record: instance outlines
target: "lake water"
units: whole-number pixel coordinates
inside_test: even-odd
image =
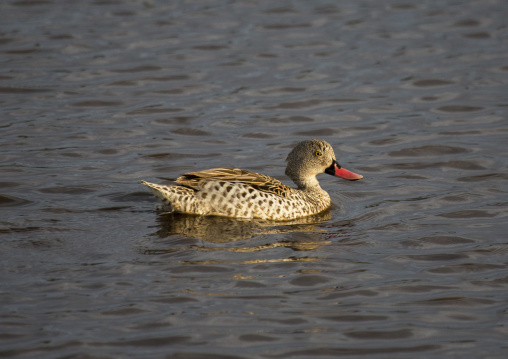
[[[10,0],[1,2],[0,48],[0,358],[147,358],[198,359],[367,357],[372,358],[506,358],[508,354],[508,166],[508,8],[503,0],[379,1],[233,1]],[[175,178],[183,172],[218,167],[238,167],[271,175],[290,184],[284,175],[286,155],[297,141],[319,137],[331,143],[341,165],[365,176],[362,181],[350,182],[320,174],[321,186],[330,193],[335,206],[319,216],[283,223],[157,214],[155,198],[138,181],[164,182],[159,177]]]

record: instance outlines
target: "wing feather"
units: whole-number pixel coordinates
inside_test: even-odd
[[[292,188],[286,185],[272,177],[241,169],[233,168],[214,168],[196,172],[185,173],[177,179],[176,182],[182,185],[196,189],[200,189],[202,181],[220,181],[236,183],[243,183],[249,185],[254,188],[261,191],[274,194],[287,199]]]

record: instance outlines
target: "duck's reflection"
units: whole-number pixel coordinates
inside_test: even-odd
[[[239,246],[217,247],[211,246],[196,248],[203,251],[224,250],[242,252],[249,252],[282,246],[291,248],[295,250],[312,250],[329,242],[321,235],[328,232],[318,226],[331,218],[331,209],[316,215],[289,221],[280,222],[246,219],[241,219],[213,216],[200,216],[175,213],[168,213],[160,214],[158,220],[160,228],[153,234],[160,238],[167,238],[172,235],[176,235],[195,238],[216,244],[234,242],[249,239],[260,235],[283,234],[291,233],[291,235],[278,237],[276,241],[266,244],[253,247]],[[159,254],[166,250],[146,250],[145,254]]]

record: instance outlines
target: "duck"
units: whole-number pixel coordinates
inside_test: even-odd
[[[298,187],[293,188],[270,176],[238,168],[216,168],[186,173],[177,178],[174,186],[141,181],[143,185],[147,186],[162,204],[162,209],[167,212],[181,213],[198,215],[234,217],[235,218],[286,221],[317,214],[330,208],[332,203],[329,194],[321,188],[316,177],[319,174],[324,173],[351,181],[362,179],[363,176],[343,168],[337,161],[332,146],[324,140],[311,139],[299,142],[290,152],[286,159],[287,165],[285,173]]]

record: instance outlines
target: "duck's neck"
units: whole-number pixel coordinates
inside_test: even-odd
[[[295,178],[289,176],[298,187],[299,190],[308,191],[322,191],[322,190],[316,177],[316,176],[301,177]]]

